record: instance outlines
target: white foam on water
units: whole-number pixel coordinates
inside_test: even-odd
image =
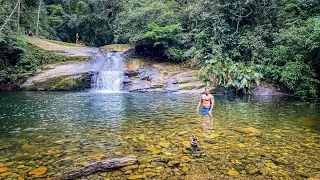
[[[93,76],[92,82],[93,82],[91,87],[94,91],[102,93],[117,93],[121,92],[121,87],[123,80],[124,74],[122,70],[124,66],[124,58],[120,56],[122,55],[119,53],[109,52],[106,54],[102,55],[95,58],[96,61],[104,61],[104,64],[100,71]]]

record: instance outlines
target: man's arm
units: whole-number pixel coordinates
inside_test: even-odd
[[[213,109],[214,105],[215,101],[214,103],[214,96],[212,96],[211,101],[211,111]]]
[[[211,105],[209,113],[210,116],[212,116],[212,112],[214,104],[214,96],[212,96],[210,102],[211,100]]]

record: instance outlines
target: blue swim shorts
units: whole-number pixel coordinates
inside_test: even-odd
[[[209,115],[210,108],[202,108],[202,109],[201,112],[202,110],[202,115]]]

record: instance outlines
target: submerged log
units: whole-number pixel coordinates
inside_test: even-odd
[[[118,168],[134,164],[137,162],[137,159],[136,159],[124,157],[122,158],[117,158],[104,160],[93,163],[88,166],[84,167],[80,169],[64,173],[63,174],[56,177],[55,179],[58,180],[66,180],[78,178],[83,176],[87,176],[92,174],[110,169]]]

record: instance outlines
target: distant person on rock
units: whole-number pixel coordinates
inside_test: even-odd
[[[209,87],[206,87],[205,90],[205,94],[202,95],[200,99],[199,103],[197,107],[197,112],[199,115],[199,109],[201,105],[202,107],[201,112],[203,116],[208,116],[212,117],[212,111],[214,104],[214,96],[210,94],[210,90]]]
[[[80,37],[78,32],[77,34],[76,32],[76,42],[74,43],[78,44],[78,38]]]

